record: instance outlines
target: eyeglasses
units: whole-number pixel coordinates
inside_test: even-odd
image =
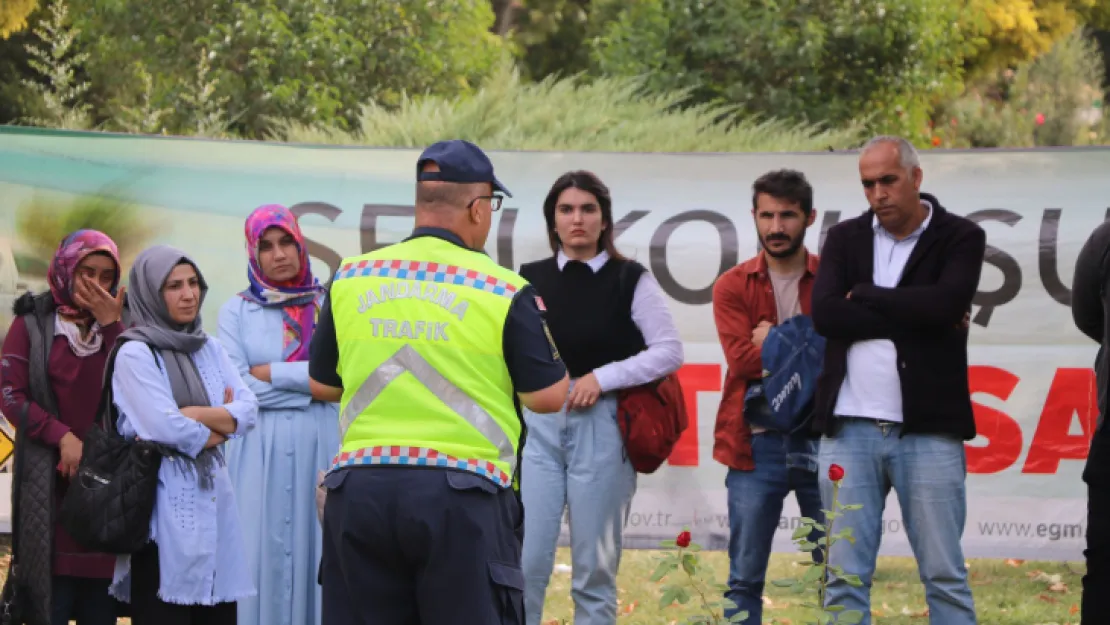
[[[489,200],[491,207],[491,211],[495,212],[500,210],[504,196],[497,194],[484,196],[479,196],[473,199],[468,203],[467,208],[468,210],[476,202],[484,199]]]

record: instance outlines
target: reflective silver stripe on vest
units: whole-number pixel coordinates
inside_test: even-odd
[[[498,449],[500,461],[508,463],[510,467],[509,473],[515,472],[517,457],[510,439],[492,416],[463,391],[449,381],[415,350],[406,344],[373,371],[351,398],[340,417],[341,437],[345,435],[353,420],[370,406],[386,386],[406,372],[413,376],[447,406],[480,432]]]

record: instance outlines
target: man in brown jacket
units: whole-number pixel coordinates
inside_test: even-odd
[[[815,219],[812,189],[801,172],[785,170],[767,173],[753,184],[753,218],[762,249],[757,255],[718,277],[713,294],[714,318],[728,367],[715,429],[714,459],[729,467],[727,478],[730,532],[729,550],[730,562],[729,588],[726,598],[737,605],[726,610],[726,618],[741,610],[749,613],[743,624],[761,624],[762,596],[773,537],[778,526],[785,497],[794,490],[803,516],[821,520],[821,503],[816,476],[815,442],[804,432],[793,434],[753,426],[744,419],[744,404],[749,382],[762,378],[761,347],[771,328],[794,316],[810,314],[810,297],[819,259],[804,248],[805,232]]]

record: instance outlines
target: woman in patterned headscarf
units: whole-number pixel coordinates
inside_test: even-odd
[[[257,429],[243,438],[229,443],[228,459],[244,526],[257,529],[248,540],[248,563],[259,597],[239,603],[239,625],[309,625],[321,623],[320,586],[316,583],[321,551],[321,533],[314,506],[317,472],[326,470],[339,447],[338,407],[313,397],[308,374],[308,351],[324,289],[312,275],[305,239],[293,214],[283,206],[265,205],[252,212],[245,222],[249,287],[226,303],[219,312],[219,335],[247,384],[259,399],[261,411]]]
[[[4,340],[0,371],[0,386],[5,417],[17,428],[20,475],[18,518],[14,519],[13,530],[19,534],[19,572],[23,580],[28,623],[68,624],[73,617],[81,625],[113,625],[116,621],[116,604],[107,592],[114,564],[114,556],[91,553],[75,542],[55,520],[53,528],[49,524],[70,480],[75,476],[81,456],[83,437],[95,419],[106,359],[123,328],[120,322],[124,289],[120,288],[120,265],[116,244],[102,232],[81,229],[64,237],[48,269],[49,292],[36,295],[26,294],[17,301],[13,311],[16,316]]]

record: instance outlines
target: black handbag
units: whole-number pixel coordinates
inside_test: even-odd
[[[174,452],[165,446],[148,441],[124,439],[116,429],[118,413],[112,398],[112,378],[116,356],[120,347],[125,341],[119,341],[109,356],[98,411],[101,423],[92,426],[84,438],[82,455],[77,474],[70,482],[61,506],[60,521],[72,538],[89,550],[118,555],[132,554],[148,543],[158,481],[158,474],[163,455]]]
[[[22,608],[20,587],[22,583],[18,568],[18,542],[19,532],[17,528],[19,521],[19,504],[21,489],[21,481],[23,474],[23,454],[16,452],[15,456],[12,486],[11,521],[11,554],[8,572],[0,596],[0,625],[22,625],[25,621]],[[19,429],[25,429],[30,403],[25,401],[21,414],[19,425]]]

